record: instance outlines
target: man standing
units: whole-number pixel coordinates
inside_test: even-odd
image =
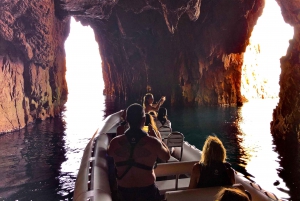
[[[118,191],[121,201],[160,201],[160,195],[155,183],[156,177],[153,168],[157,158],[167,161],[170,157],[170,153],[168,148],[160,139],[150,136],[142,130],[145,122],[145,112],[142,106],[138,104],[133,104],[128,107],[126,119],[130,127],[124,134],[116,137],[111,141],[108,150],[108,155],[114,158],[114,160],[117,172],[118,186]]]

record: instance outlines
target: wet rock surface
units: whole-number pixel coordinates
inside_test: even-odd
[[[65,79],[65,61],[64,42],[68,34],[69,28],[69,23],[68,19],[61,21],[55,15],[54,2],[49,0],[42,1],[32,0],[5,0],[0,2],[0,87],[1,91],[0,102],[0,133],[18,129],[23,127],[27,124],[31,123],[38,119],[44,120],[48,117],[59,115],[67,98],[67,87]]]

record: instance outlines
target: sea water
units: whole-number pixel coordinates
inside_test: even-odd
[[[97,97],[93,100],[88,100],[86,108],[66,103],[66,110],[61,117],[36,123],[20,131],[6,134],[0,136],[0,200],[72,200],[76,178],[84,148],[105,116],[124,108],[126,104],[107,97],[101,100]],[[222,141],[227,151],[227,161],[231,163],[234,168],[256,182],[263,188],[274,193],[278,198],[291,199],[291,192],[297,192],[297,184],[293,185],[293,179],[288,177],[298,176],[299,168],[299,161],[291,161],[297,170],[295,175],[279,175],[286,168],[281,165],[282,157],[277,153],[270,130],[270,122],[272,118],[272,112],[279,99],[271,99],[269,100],[252,100],[240,107],[209,107],[187,108],[168,108],[168,116],[172,123],[172,129],[183,133],[186,141],[201,149],[205,140],[208,135],[217,135]],[[298,200],[297,196],[293,195],[293,200]],[[89,110],[87,105],[93,105]]]

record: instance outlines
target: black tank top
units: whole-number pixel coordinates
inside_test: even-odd
[[[231,166],[229,163],[225,162],[226,163],[220,162],[211,162],[211,164],[206,166],[202,164],[199,165],[200,169],[200,176],[199,181],[197,185],[197,188],[201,188],[219,186],[223,186],[232,185],[231,179],[230,178],[229,173]]]

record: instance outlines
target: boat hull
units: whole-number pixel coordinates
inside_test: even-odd
[[[75,186],[73,201],[84,201],[88,200],[99,201],[112,201],[113,197],[109,181],[109,167],[107,157],[107,148],[111,139],[111,134],[116,133],[117,126],[121,119],[122,110],[109,116],[105,119],[104,126],[97,131],[96,132],[86,147],[83,155]],[[166,192],[166,196],[167,200],[197,200],[201,197],[204,198],[199,200],[209,200],[215,195],[216,192],[220,190],[219,187],[207,189],[206,188],[189,190],[185,190],[188,184],[187,178],[184,185],[182,186],[183,190],[170,190]],[[241,173],[235,172],[236,183],[242,184],[246,190],[250,192],[252,196],[252,201],[260,201],[279,200],[275,195],[262,189],[259,185],[246,178]],[[190,165],[189,170],[190,173],[192,165],[191,161],[198,161],[201,156],[201,151],[194,146],[189,144],[188,142],[184,142],[183,149],[182,162]],[[180,148],[176,147],[173,154],[175,158],[180,156]],[[169,172],[174,171],[174,165],[176,170],[176,164],[174,164],[170,170],[167,169],[163,172]],[[182,164],[178,163],[178,169]],[[162,163],[159,169],[164,166]],[[169,168],[166,164],[164,168]],[[189,176],[188,172],[185,176]]]

